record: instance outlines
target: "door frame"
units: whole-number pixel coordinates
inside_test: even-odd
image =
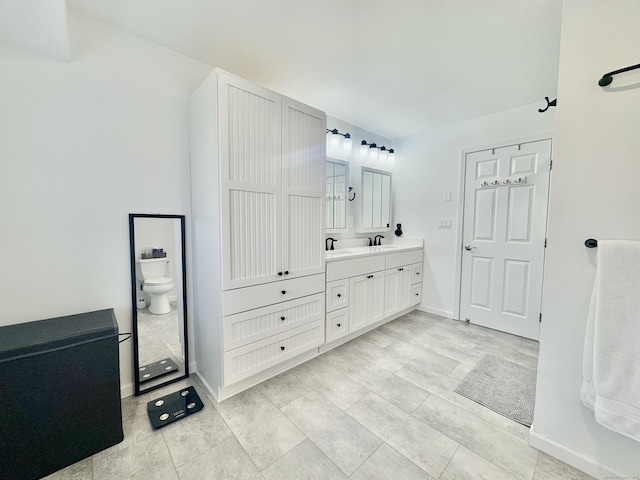
[[[454,307],[453,318],[460,321],[462,280],[462,252],[464,217],[466,158],[467,154],[497,148],[507,147],[524,143],[546,140],[551,140],[551,158],[553,161],[554,153],[554,132],[546,132],[539,134],[501,141],[497,141],[475,147],[463,148],[460,151],[459,165],[457,219],[456,231],[455,260],[454,299]],[[550,195],[551,187],[551,178],[552,170],[549,173],[549,194],[547,200],[547,212],[545,226],[545,238],[548,231]],[[542,287],[544,291],[544,275],[546,254],[543,259],[543,283]]]

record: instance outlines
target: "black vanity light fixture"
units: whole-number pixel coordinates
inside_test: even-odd
[[[352,151],[352,141],[351,137],[349,133],[342,133],[337,130],[339,129],[326,129],[327,133],[327,150],[339,151],[341,149],[344,154],[350,155]]]
[[[627,67],[610,72],[604,74],[598,82],[599,86],[603,87],[607,86],[612,83],[613,79],[612,77],[615,75],[640,68],[640,64]]]
[[[388,161],[393,163],[395,160],[395,152],[393,148],[388,149],[384,146],[379,146],[375,143],[369,143],[365,140],[361,140],[360,153],[361,157],[366,158],[372,161],[380,160],[382,162]]]

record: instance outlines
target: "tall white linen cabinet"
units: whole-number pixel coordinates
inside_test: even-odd
[[[191,171],[194,287],[194,334],[196,370],[207,387],[219,401],[316,355],[325,337],[324,211],[326,115],[322,112],[216,68],[191,96]]]

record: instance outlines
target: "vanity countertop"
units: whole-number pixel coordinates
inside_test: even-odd
[[[357,257],[379,255],[404,252],[414,250],[419,250],[423,249],[423,245],[421,241],[420,242],[412,243],[392,244],[377,246],[361,246],[349,247],[342,249],[331,250],[325,252],[325,256],[326,262],[330,262],[340,260],[345,260]]]

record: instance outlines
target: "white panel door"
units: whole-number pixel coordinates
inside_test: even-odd
[[[241,79],[220,73],[218,90],[219,106],[219,130],[222,245],[223,270],[222,275],[224,290],[264,283],[278,279],[277,272],[282,270],[282,230],[281,226],[282,206],[281,163],[281,96]]]
[[[538,339],[543,273],[551,150],[551,140],[542,140],[466,154],[465,195],[464,203],[460,319],[528,338]]]
[[[283,155],[282,162],[283,194],[284,201],[283,224],[284,237],[282,246],[284,255],[282,268],[288,278],[296,277],[324,272],[324,230],[326,147],[326,114],[291,99],[283,98],[282,111],[282,123],[283,127],[282,142]]]

